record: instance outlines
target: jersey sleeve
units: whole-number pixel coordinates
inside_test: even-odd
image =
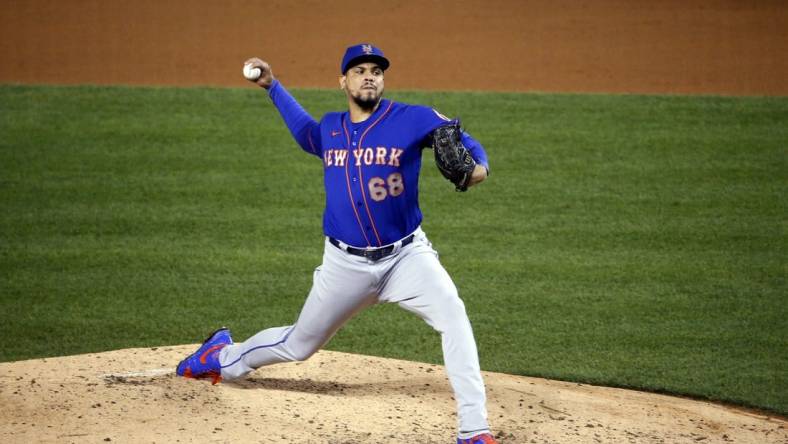
[[[284,87],[278,80],[274,80],[273,84],[268,90],[269,96],[282,117],[293,137],[303,150],[310,154],[322,157],[320,126],[312,117],[295,99]]]
[[[462,135],[462,142],[465,147],[469,150],[471,155],[476,162],[476,163],[485,167],[489,174],[489,165],[487,155],[485,150],[481,143],[479,142],[463,130]]]
[[[422,124],[422,130],[424,134],[424,146],[431,146],[431,136],[433,131],[437,128],[454,121],[432,108],[426,107],[419,107],[418,113],[419,115],[419,120]],[[482,165],[489,171],[489,165],[487,155],[485,150],[481,143],[475,139],[463,130],[462,133],[462,143],[469,151],[476,163]]]

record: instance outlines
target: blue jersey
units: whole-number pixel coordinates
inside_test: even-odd
[[[326,114],[318,123],[302,108],[276,79],[268,92],[296,141],[303,150],[323,160],[326,202],[323,221],[324,233],[349,245],[361,248],[378,247],[393,243],[412,233],[422,223],[422,213],[418,204],[418,186],[422,149],[430,145],[429,137],[434,129],[447,123],[448,119],[429,107],[399,103],[383,99],[371,117],[360,123],[352,123],[348,112],[334,112]],[[462,141],[478,164],[488,167],[486,154],[481,144],[464,132]]]

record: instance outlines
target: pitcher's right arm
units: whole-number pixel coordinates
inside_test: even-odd
[[[268,91],[268,95],[279,112],[295,140],[305,152],[322,157],[322,152],[320,140],[320,125],[312,117],[295,99],[273,75],[270,65],[266,62],[258,58],[250,58],[244,64],[250,64],[254,68],[260,68],[261,76],[255,80],[250,80]]]

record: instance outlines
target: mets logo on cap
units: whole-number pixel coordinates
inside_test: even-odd
[[[348,47],[345,53],[340,66],[340,72],[344,75],[350,67],[354,66],[360,63],[369,62],[377,63],[384,71],[388,68],[390,63],[380,48],[368,43],[363,43]]]

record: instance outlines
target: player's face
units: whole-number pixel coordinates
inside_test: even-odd
[[[344,76],[340,77],[340,84],[350,98],[363,109],[370,109],[375,107],[381,99],[384,89],[384,75],[383,70],[375,63],[370,62],[357,65],[349,69]]]

